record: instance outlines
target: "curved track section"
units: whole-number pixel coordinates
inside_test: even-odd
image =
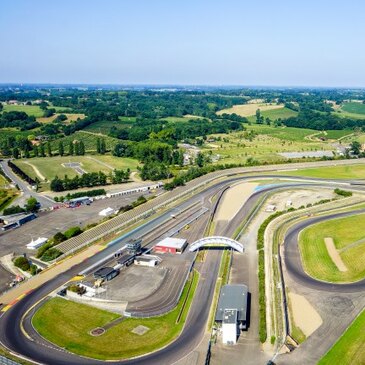
[[[299,249],[299,235],[302,230],[311,225],[333,219],[346,217],[355,215],[365,213],[365,209],[361,209],[353,211],[337,213],[313,218],[298,223],[289,229],[284,240],[284,260],[287,271],[295,281],[305,286],[322,291],[339,292],[356,292],[365,290],[365,279],[353,283],[337,284],[339,283],[334,284],[317,280],[308,275],[304,270],[302,265],[300,252]]]
[[[39,341],[39,336],[30,339],[22,330],[23,318],[28,311],[31,318],[33,307],[50,293],[66,282],[93,262],[99,260],[107,253],[102,251],[87,262],[80,263],[69,270],[42,285],[12,307],[0,319],[0,341],[13,352],[21,355],[38,363],[54,365],[96,365],[105,364],[106,362],[81,357],[67,352],[45,341]],[[206,265],[206,277],[203,284],[199,285],[189,313],[185,327],[180,336],[168,346],[158,351],[139,358],[122,361],[114,361],[113,364],[164,365],[173,363],[194,349],[200,341],[204,333],[206,322],[208,318],[210,305],[214,292],[215,284],[219,269],[219,251],[213,251]],[[290,272],[294,277],[318,288],[346,291],[346,286],[323,283],[309,277],[301,269],[300,257],[297,248],[297,237],[299,232],[303,227],[296,225],[297,230],[290,231],[287,237],[287,248],[285,261]],[[322,179],[311,179],[309,184],[307,178],[298,183],[286,183],[274,186],[265,187],[251,195],[242,209],[245,214],[250,215],[262,197],[272,191],[276,191],[286,188],[310,187],[318,186],[331,188],[351,184],[351,182],[338,182],[334,181],[324,184]],[[263,177],[259,175],[243,177],[232,177],[224,181],[219,182],[194,196],[180,205],[190,204],[214,193],[234,182]],[[347,290],[363,290],[365,286],[365,281],[348,285]],[[277,178],[286,179],[283,176],[265,175],[265,178]],[[24,326],[31,332],[31,323],[25,320]],[[320,221],[321,217],[310,220],[310,224]],[[362,191],[363,187],[353,187]]]

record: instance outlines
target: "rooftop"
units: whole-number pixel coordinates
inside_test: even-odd
[[[224,321],[225,311],[228,310],[237,310],[237,320],[242,321],[246,321],[247,311],[247,306],[248,290],[247,286],[242,284],[243,285],[224,285],[221,289],[220,295],[217,308],[216,317],[216,321]]]
[[[227,309],[224,311],[223,322],[223,323],[228,324],[237,323],[238,313],[236,309]]]
[[[105,277],[110,274],[114,271],[114,268],[112,267],[103,267],[94,272],[94,277]]]
[[[160,246],[178,249],[182,249],[186,243],[187,240],[185,239],[168,237],[166,238],[156,244],[156,246]]]

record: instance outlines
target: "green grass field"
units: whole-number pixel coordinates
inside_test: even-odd
[[[43,111],[39,106],[35,105],[3,105],[3,111],[9,112],[12,111],[22,111],[26,113],[30,116],[38,117],[42,117],[44,112]]]
[[[335,111],[334,113],[339,116],[352,118],[355,119],[365,119],[365,104],[364,104],[360,102],[348,102],[343,104],[340,108]]]
[[[285,119],[299,115],[298,114],[298,112],[297,112],[285,107],[284,107],[280,109],[266,110],[262,111],[261,114],[264,118],[269,118],[274,121],[280,119]],[[253,123],[256,121],[256,117],[254,115],[247,117],[248,120]]]
[[[102,171],[107,174],[111,172],[113,168],[122,169],[130,168],[132,171],[136,171],[138,164],[137,160],[129,158],[121,158],[109,155],[94,155],[89,156],[65,156],[61,157],[59,156],[40,158],[36,158],[15,160],[14,163],[30,176],[34,179],[36,177],[42,181],[41,175],[48,181],[52,180],[56,175],[62,178],[66,175],[71,178],[77,175],[74,169],[61,165],[64,163],[73,162],[77,162],[81,163],[81,167],[87,172],[95,172]],[[35,168],[40,172],[37,175]]]
[[[303,265],[308,274],[318,279],[331,282],[350,282],[357,281],[365,277],[365,233],[363,228],[365,224],[365,214],[361,214],[344,218],[326,221],[306,228],[300,234],[299,244]],[[347,271],[340,271],[332,260],[327,250],[324,240],[325,237],[331,237],[342,260],[347,267]]]
[[[159,317],[145,318],[127,318],[109,329],[102,336],[94,337],[89,334],[92,329],[102,326],[117,318],[118,315],[85,305],[59,298],[53,298],[46,302],[35,314],[32,321],[35,328],[41,335],[51,342],[67,350],[77,354],[98,359],[109,360],[125,359],[154,351],[166,345],[179,335],[186,320],[199,280],[199,274],[194,270],[191,287],[189,292],[190,281],[186,284],[181,298],[176,308],[167,314]],[[150,330],[141,336],[130,332],[135,328],[140,325],[147,326]]]
[[[119,128],[126,127],[130,126],[130,123],[123,121],[119,120],[121,121],[100,121],[92,124],[88,126],[83,130],[86,131],[107,136],[109,133],[111,128],[114,127]]]
[[[58,150],[59,141],[63,141],[66,153],[67,152],[69,143],[76,140],[78,141],[82,140],[84,142],[86,151],[93,152],[91,151],[96,151],[97,138],[103,137],[105,141],[107,150],[112,150],[119,141],[118,139],[107,136],[99,136],[99,132],[83,131],[77,131],[71,135],[55,140],[51,142],[52,148],[54,150]]]
[[[332,146],[327,142],[307,140],[305,137],[314,133],[316,131],[305,129],[280,127],[276,128],[272,126],[260,125],[254,124],[247,127],[247,131],[255,131],[258,135],[251,141],[248,139],[244,138],[244,132],[237,132],[228,134],[212,135],[215,137],[221,137],[222,141],[216,141],[212,143],[207,143],[204,147],[203,151],[212,151],[213,155],[220,155],[219,163],[240,163],[245,162],[250,157],[262,162],[275,163],[286,159],[279,155],[280,152],[295,152],[325,150],[331,150]]]
[[[358,102],[349,102],[344,104],[343,105],[341,108],[343,111],[356,114],[363,114],[365,119],[365,104]]]
[[[318,365],[332,365],[336,364],[347,365],[361,365],[365,364],[365,309],[362,312],[351,325],[324,357],[319,361]]]
[[[319,168],[303,169],[295,171],[287,171],[278,174],[281,174],[295,176],[311,177],[322,178],[345,179],[365,179],[365,165],[359,165],[343,166],[323,167]]]

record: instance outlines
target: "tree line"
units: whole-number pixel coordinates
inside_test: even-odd
[[[115,170],[108,175],[101,171],[97,172],[85,173],[80,176],[77,175],[71,179],[67,175],[62,179],[57,176],[51,181],[50,185],[50,189],[56,192],[60,192],[68,190],[72,190],[84,187],[105,186],[103,185],[124,183],[129,181],[130,173],[130,169],[124,170]]]

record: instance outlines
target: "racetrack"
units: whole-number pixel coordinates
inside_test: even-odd
[[[365,209],[361,209],[354,211],[344,212],[326,215],[313,218],[298,223],[289,229],[284,242],[284,260],[288,273],[293,277],[295,281],[307,287],[318,290],[334,292],[340,292],[344,293],[349,292],[356,292],[365,290],[365,279],[353,283],[333,284],[317,280],[311,277],[304,271],[301,260],[298,243],[298,237],[300,232],[308,226],[328,220],[337,218],[341,218],[364,213]]]
[[[74,267],[41,286],[5,312],[0,320],[0,339],[3,344],[14,352],[44,364],[60,365],[81,364],[89,365],[104,363],[97,360],[82,358],[51,346],[47,347],[29,339],[25,336],[20,327],[24,313],[40,300],[88,266],[106,254],[104,250],[93,258]],[[204,263],[202,271],[204,280],[200,280],[197,290],[184,330],[178,339],[163,349],[156,352],[137,359],[113,362],[117,364],[131,364],[152,365],[171,364],[195,348],[201,339],[204,332],[218,272],[221,252],[217,250],[210,253]],[[286,239],[285,261],[287,269],[294,278],[304,284],[321,290],[346,291],[360,291],[365,289],[365,281],[349,284],[328,284],[313,279],[306,275],[301,267],[300,257],[297,245],[298,232],[308,224],[313,224],[329,218],[325,217],[317,217],[298,224],[288,232]],[[323,180],[319,179],[312,179],[312,183],[288,183],[277,186],[271,186],[260,190],[251,195],[241,211],[248,215],[254,208],[259,199],[266,193],[287,187],[322,186]],[[192,197],[179,206],[184,206],[208,197],[237,180],[245,179],[245,177],[231,177],[227,181],[219,182]],[[224,233],[228,236],[232,234],[239,223],[234,218]],[[337,185],[335,181],[327,186],[331,188]],[[29,322],[25,329],[31,333]],[[330,218],[339,217],[343,215],[334,215]],[[361,185],[355,188],[362,191]],[[350,215],[351,212],[338,214]],[[263,178],[257,174],[256,178]],[[271,174],[270,178],[277,176]]]

